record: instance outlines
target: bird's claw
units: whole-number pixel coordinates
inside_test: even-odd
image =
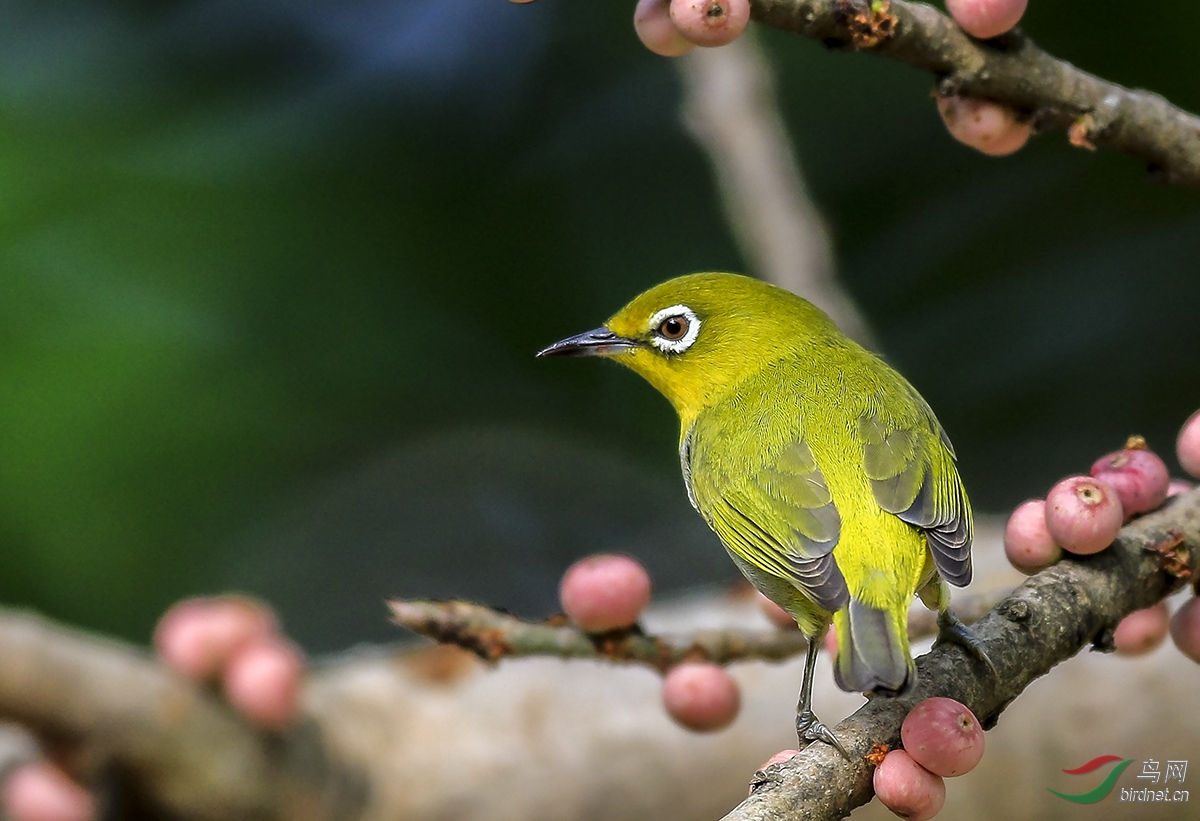
[[[934,648],[945,642],[956,644],[961,647],[976,659],[985,665],[996,679],[1000,678],[999,673],[980,642],[963,622],[948,609],[939,611],[937,620],[939,631],[938,636],[934,643]]]
[[[814,713],[810,711],[801,711],[796,718],[796,727],[799,744],[802,750],[809,743],[816,741],[822,741],[834,747],[847,761],[851,760],[849,755],[838,739],[828,727],[817,719]]]

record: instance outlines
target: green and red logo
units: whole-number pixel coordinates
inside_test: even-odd
[[[1113,762],[1120,762],[1109,773],[1099,785],[1089,791],[1075,794],[1066,793],[1050,788],[1046,788],[1051,792],[1068,801],[1079,804],[1088,804],[1095,803],[1108,796],[1113,789],[1117,780],[1133,759],[1123,759],[1119,756],[1113,755],[1101,755],[1076,768],[1064,769],[1063,772],[1070,775],[1083,775],[1091,773]]]

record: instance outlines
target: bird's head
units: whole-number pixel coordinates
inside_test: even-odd
[[[748,277],[724,273],[698,273],[669,280],[640,294],[599,328],[559,341],[540,352],[538,356],[575,355],[599,355],[609,357],[639,373],[670,401],[686,425],[700,412],[718,401],[747,376],[781,359],[801,352],[812,342],[840,335],[827,317],[810,303],[782,289]]]

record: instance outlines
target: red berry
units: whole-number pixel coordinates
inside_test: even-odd
[[[254,643],[242,649],[230,659],[224,677],[224,688],[229,702],[256,724],[271,730],[283,730],[293,722],[297,712],[304,667],[303,657],[295,646],[279,638]]]
[[[1062,550],[1053,540],[1046,525],[1045,504],[1044,500],[1030,500],[1017,507],[1008,519],[1004,536],[1004,545],[1007,557],[1015,568],[1028,575],[1035,573],[1057,562],[1062,557]]]
[[[1192,483],[1182,480],[1174,479],[1169,482],[1167,489],[1167,498],[1189,491],[1194,488]]]
[[[1133,447],[1111,453],[1094,462],[1090,472],[1092,476],[1105,482],[1116,491],[1126,518],[1156,509],[1165,501],[1170,478],[1166,465],[1156,454],[1142,447]]]
[[[826,632],[822,640],[822,649],[829,654],[831,658],[836,658],[838,650],[837,634],[835,629],[831,626]]]
[[[714,731],[728,726],[736,717],[740,708],[740,692],[736,683],[722,667],[711,663],[695,663],[690,662],[678,665],[669,671],[663,682],[663,701],[669,715],[681,725],[698,732]]]
[[[1170,631],[1173,641],[1181,652],[1193,661],[1200,663],[1200,598],[1193,597],[1184,603],[1174,615],[1170,623]]]
[[[1152,607],[1131,613],[1119,622],[1113,637],[1114,645],[1118,654],[1129,656],[1136,656],[1148,653],[1161,645],[1169,631],[1169,612],[1165,602],[1160,602]]]
[[[670,18],[669,9],[670,0],[639,0],[634,10],[634,27],[638,37],[649,50],[659,55],[671,57],[684,54],[694,49],[694,44],[682,35]]]
[[[768,767],[778,763],[782,763],[800,754],[800,750],[788,749],[776,753],[763,763],[758,769],[763,771]]]
[[[889,751],[873,773],[873,784],[876,795],[892,812],[909,821],[925,821],[933,817],[943,806],[945,799],[945,785],[942,778],[919,765],[904,749]]]
[[[901,734],[903,747],[917,763],[936,775],[950,777],[965,774],[978,764],[984,752],[984,737],[982,728],[975,716],[966,706],[952,699],[941,697],[925,699],[914,707],[902,723]]]
[[[256,602],[235,596],[216,598],[196,598],[183,600],[170,608],[164,615],[155,629],[154,642],[159,655],[173,669],[191,678],[201,679],[214,677],[237,651],[248,644],[273,635],[279,630],[272,612]]]
[[[1179,462],[1185,471],[1194,477],[1200,478],[1200,410],[1190,417],[1181,430],[1177,442],[1177,454]]]
[[[1107,547],[1117,536],[1124,518],[1120,502],[1115,491],[1104,482],[1091,477],[1075,476],[1062,480],[1051,489],[1046,500],[1046,522],[1049,532],[1056,543],[1066,550],[1079,555],[1093,554]]]
[[[17,766],[5,773],[0,789],[0,816],[18,821],[90,821],[98,817],[95,797],[55,765],[45,761],[35,761]]]
[[[966,97],[947,96],[937,99],[938,109],[950,134],[957,140],[988,155],[999,156],[1010,154],[1021,148],[1032,134],[1032,127],[1027,123],[1019,122],[1015,112],[1010,108],[994,102]]]
[[[1027,8],[1027,0],[946,0],[947,10],[963,30],[974,37],[984,39],[995,37],[1012,29],[1019,21]]]
[[[635,623],[650,600],[651,586],[649,575],[636,560],[625,556],[602,554],[583,559],[571,566],[564,575],[560,588],[560,600],[565,613],[584,630],[590,632],[600,632],[627,627]]]
[[[687,40],[699,46],[710,47],[725,45],[737,38],[746,27],[750,16],[750,0],[670,0],[670,17],[675,26]]]

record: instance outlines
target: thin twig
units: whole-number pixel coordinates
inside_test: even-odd
[[[709,660],[722,664],[741,659],[784,660],[804,652],[807,644],[799,631],[773,630],[754,631],[734,630],[703,631],[681,640],[648,635],[635,628],[590,635],[574,625],[528,622],[482,605],[459,601],[412,601],[392,600],[388,603],[395,623],[440,642],[457,645],[491,661],[505,657],[551,656],[637,662],[663,671],[686,660]]]
[[[636,627],[593,635],[572,624],[529,622],[483,605],[460,601],[417,601],[395,600],[388,602],[395,623],[440,642],[457,645],[491,662],[504,657],[537,656],[601,659],[642,664],[664,671],[684,661],[710,661],[721,665],[748,660],[783,661],[803,654],[808,645],[800,631],[781,629],[754,631],[730,629],[699,631],[686,636],[649,636]],[[964,622],[972,623],[995,606],[1009,591],[960,597],[954,604],[954,611]],[[917,640],[937,632],[936,615],[924,608],[915,606],[909,618],[910,637]]]
[[[939,93],[999,100],[1029,114],[1040,128],[1069,128],[1072,145],[1108,147],[1142,159],[1157,179],[1200,188],[1200,118],[1178,108],[1159,95],[1143,90],[1132,90],[1090,74],[1044,52],[1019,30],[989,41],[973,40],[952,20],[931,6],[902,0],[871,2],[864,0],[751,0],[752,18],[774,27],[818,39],[827,45],[883,55],[928,71],[937,77]]]

